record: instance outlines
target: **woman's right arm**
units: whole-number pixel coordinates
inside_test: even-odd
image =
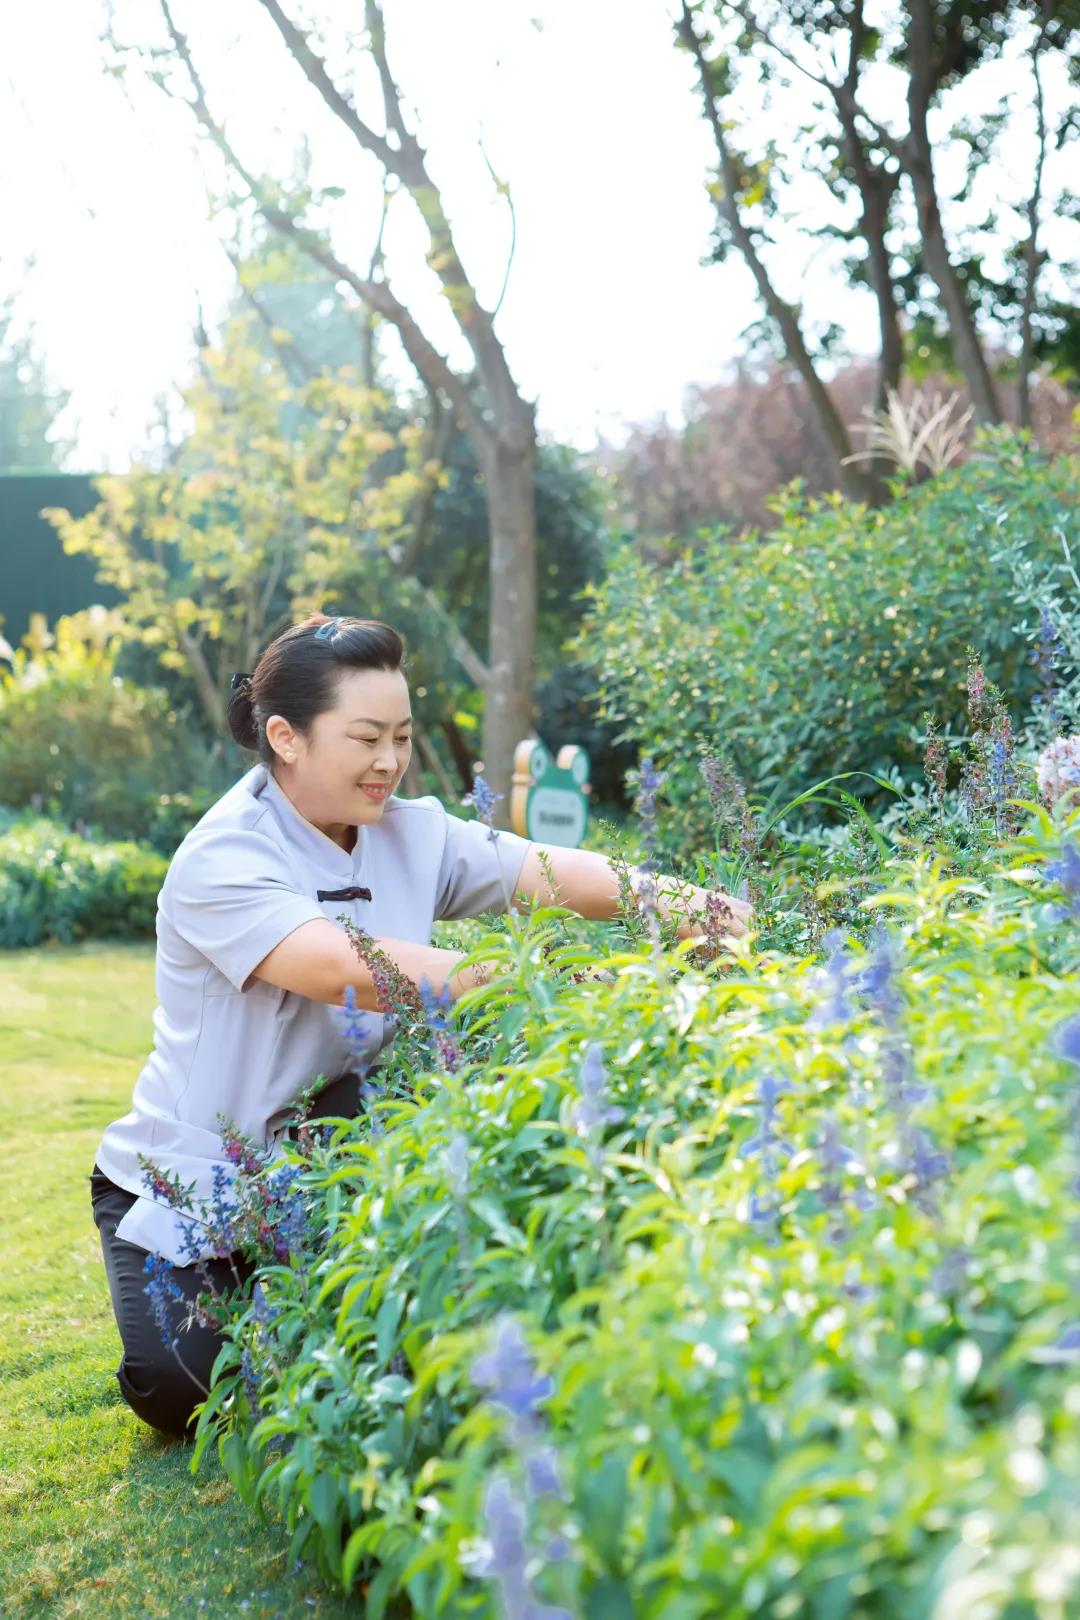
[[[358,1007],[368,1011],[379,1011],[379,1004],[370,969],[358,958],[344,929],[326,919],[305,921],[277,945],[253,970],[251,977],[317,1001],[343,1006],[347,986],[353,986]],[[417,986],[426,977],[437,993],[447,986],[455,997],[480,982],[480,968],[457,969],[463,953],[386,937],[375,939],[375,943]]]

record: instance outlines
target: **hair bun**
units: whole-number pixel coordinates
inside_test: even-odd
[[[234,740],[243,748],[253,751],[258,749],[258,726],[255,712],[251,676],[234,676],[226,710],[227,725]]]
[[[307,629],[319,628],[328,623],[332,622],[332,616],[318,610],[307,617],[297,628],[302,630]]]

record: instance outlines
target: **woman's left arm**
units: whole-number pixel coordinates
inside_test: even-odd
[[[516,886],[516,893],[523,893],[527,901],[538,900],[542,905],[560,904],[589,919],[610,919],[618,915],[619,877],[607,858],[596,852],[533,843],[524,859]],[[703,932],[707,890],[660,873],[655,875],[658,909],[664,918],[677,918],[680,939]],[[747,903],[725,894],[723,898],[730,915],[725,918],[727,932],[733,936],[745,935],[752,910]],[[630,868],[632,886],[638,895],[646,875],[640,869]],[[545,866],[549,868],[557,893],[553,896]]]

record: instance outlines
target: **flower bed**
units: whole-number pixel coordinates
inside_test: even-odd
[[[463,1036],[429,1006],[434,1033],[403,1029],[390,1082],[361,1121],[301,1131],[278,1227],[290,1220],[288,1244],[267,1245],[255,1297],[213,1304],[232,1329],[201,1422],[200,1450],[213,1440],[243,1497],[281,1510],[296,1555],[315,1558],[333,1581],[359,1587],[372,1620],[384,1614],[629,1617],[1074,1615],[1080,1612],[1080,996],[1080,819],[1034,815],[1006,859],[968,876],[927,854],[885,864],[859,912],[863,936],[830,937],[825,961],[764,947],[710,963],[646,942],[607,957],[578,943],[562,914],[547,911],[481,941],[485,960],[501,953],[505,974],[466,999]],[[277,1173],[251,1165],[245,1195],[258,1211],[260,1179]]]

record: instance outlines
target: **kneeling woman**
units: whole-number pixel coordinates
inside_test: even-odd
[[[142,1420],[166,1433],[185,1434],[221,1343],[213,1329],[192,1325],[183,1334],[183,1367],[161,1342],[144,1288],[149,1251],[174,1261],[173,1280],[189,1301],[205,1286],[171,1209],[148,1196],[139,1160],[143,1156],[206,1199],[227,1161],[218,1128],[219,1113],[234,1121],[244,1134],[268,1146],[283,1132],[295,1099],[317,1075],[338,1076],[319,1097],[316,1114],[353,1114],[360,1103],[340,1013],[349,985],[370,1017],[372,1060],[387,1041],[372,979],[335,918],[347,911],[411,979],[458,995],[476,981],[459,954],[430,944],[433,921],[506,909],[507,896],[551,900],[541,860],[546,855],[563,904],[588,918],[607,918],[616,913],[617,880],[601,854],[538,845],[504,830],[492,841],[485,826],[451,816],[435,798],[394,798],[412,755],[410,701],[400,637],[383,623],[317,615],[283,633],[265,650],[252,674],[235,680],[228,721],[235,739],[262,761],[239,780],[184,838],[171,863],[158,901],[154,1048],[136,1084],[131,1112],[105,1129],[92,1175],[92,1201],[124,1354],[116,1373],[123,1396]],[[208,1259],[213,1280],[227,1289],[233,1280],[233,1261]],[[732,900],[733,932],[743,930],[747,908]],[[705,896],[695,890],[688,909],[700,909]]]

